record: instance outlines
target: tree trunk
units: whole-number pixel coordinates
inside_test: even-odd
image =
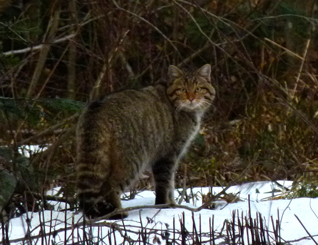
[[[37,85],[42,73],[47,57],[51,47],[51,43],[52,43],[59,25],[60,13],[60,7],[59,0],[56,0],[54,5],[54,9],[52,12],[48,25],[46,33],[43,39],[43,46],[40,52],[39,58],[32,78],[29,88],[27,92],[26,98],[29,99],[31,98]]]

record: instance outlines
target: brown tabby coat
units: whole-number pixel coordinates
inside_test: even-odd
[[[211,104],[215,96],[215,91],[210,82],[211,65],[205,65],[193,73],[186,73],[171,65],[168,72],[170,80],[167,84],[151,86],[138,90],[128,90],[111,94],[102,99],[91,103],[80,118],[77,129],[78,150],[77,177],[77,192],[80,203],[80,208],[88,217],[96,217],[101,216],[121,207],[120,194],[131,185],[146,168],[150,167],[154,176],[156,196],[156,204],[174,203],[174,175],[178,160],[183,156],[187,148],[199,129],[202,116],[204,112]],[[127,217],[127,213],[110,218],[120,218]]]

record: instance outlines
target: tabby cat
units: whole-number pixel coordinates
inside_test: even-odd
[[[211,68],[208,64],[191,73],[184,72],[171,65],[168,70],[170,80],[164,84],[146,87],[139,90],[127,90],[111,94],[100,100],[90,103],[80,118],[77,129],[77,152],[78,156],[77,171],[77,192],[80,204],[80,209],[89,217],[93,218],[107,214],[121,207],[120,194],[131,185],[146,168],[151,168],[155,182],[156,204],[174,204],[174,174],[179,160],[185,153],[190,143],[199,130],[202,116],[214,99],[215,91],[210,82]],[[127,213],[110,217],[114,219],[128,217]]]

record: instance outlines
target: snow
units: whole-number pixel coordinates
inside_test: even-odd
[[[226,234],[232,231],[226,227],[232,224],[236,224],[235,233],[238,234],[239,230],[237,226],[239,220],[244,226],[249,219],[258,220],[260,225],[262,219],[265,230],[269,230],[268,234],[270,243],[275,244],[275,238],[273,226],[280,224],[280,229],[275,228],[280,234],[282,244],[315,244],[314,239],[318,243],[318,230],[316,226],[318,218],[318,198],[300,198],[288,199],[289,190],[292,185],[292,181],[280,181],[274,182],[264,181],[248,183],[227,188],[226,193],[239,198],[238,202],[230,203],[224,196],[215,201],[212,209],[204,209],[194,212],[192,211],[202,205],[202,198],[209,193],[215,195],[223,190],[223,187],[200,187],[187,190],[187,196],[191,198],[189,203],[183,201],[179,207],[161,209],[154,207],[155,195],[153,191],[145,191],[138,193],[134,199],[122,201],[123,208],[130,208],[128,219],[120,220],[102,220],[91,222],[86,219],[84,224],[83,214],[73,211],[69,211],[69,205],[63,202],[49,201],[55,210],[45,210],[41,212],[29,212],[19,217],[13,218],[3,226],[0,223],[0,245],[10,240],[10,244],[91,244],[95,243],[104,244],[195,244],[195,231],[202,234],[199,238],[205,244],[234,244],[226,240]],[[42,151],[43,146],[28,146],[20,149],[20,152],[28,157],[35,151]],[[46,193],[48,195],[61,197],[60,187],[56,187]],[[250,230],[246,227],[244,239],[244,244],[252,244],[251,236],[245,236]],[[175,196],[178,200],[183,190],[175,190]],[[242,244],[242,240],[236,238],[235,244]],[[215,238],[214,243],[210,240],[212,232]],[[313,238],[309,238],[309,233]]]
[[[181,242],[181,223],[184,223],[185,229],[191,233],[194,229],[193,219],[197,230],[201,230],[203,240],[208,241],[210,236],[204,234],[212,233],[210,222],[214,223],[213,230],[215,234],[220,233],[224,225],[225,220],[232,221],[234,211],[241,217],[248,216],[250,212],[253,219],[260,213],[266,227],[273,231],[272,226],[271,215],[274,222],[279,219],[281,228],[280,235],[289,244],[315,244],[309,237],[307,233],[295,215],[297,216],[308,231],[318,242],[318,228],[313,224],[317,224],[318,198],[307,198],[281,199],[277,198],[286,194],[283,187],[290,188],[293,182],[288,181],[278,181],[279,185],[273,182],[266,181],[249,183],[228,188],[226,192],[239,196],[240,201],[232,203],[220,200],[214,210],[206,209],[196,212],[183,208],[167,208],[163,209],[153,208],[141,208],[130,211],[128,218],[121,220],[101,220],[90,225],[75,227],[78,223],[83,221],[81,213],[60,210],[66,206],[55,207],[55,211],[30,212],[9,221],[9,238],[13,244],[23,244],[19,239],[25,238],[27,234],[38,237],[33,239],[31,244],[45,240],[46,244],[70,244],[77,241],[83,242],[84,238],[94,242],[101,242],[101,244],[123,244],[125,240],[128,245],[128,240],[142,240],[141,233],[147,238],[147,244],[167,244],[174,239]],[[121,201],[124,208],[139,206],[153,206],[156,195],[151,191],[142,191],[133,200]],[[194,208],[202,206],[202,194],[206,194],[210,191],[215,194],[221,191],[221,187],[210,188],[206,187],[187,190],[189,195],[194,194],[191,203],[182,203],[185,207]],[[224,244],[225,240],[221,237],[215,240],[215,244]],[[58,193],[58,188],[47,193],[51,195]],[[180,232],[173,233],[173,227]],[[0,240],[2,240],[2,232],[0,233]],[[275,236],[270,232],[271,238]],[[178,197],[178,191],[175,196]],[[189,240],[186,244],[190,244]]]
[[[34,154],[39,153],[47,149],[49,147],[46,145],[24,145],[19,147],[18,152],[28,158],[29,158]]]

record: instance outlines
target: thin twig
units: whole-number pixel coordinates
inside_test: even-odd
[[[41,45],[32,46],[34,47],[29,47],[22,49],[9,51],[2,53],[2,55],[7,56],[16,54],[20,54],[25,53],[42,49],[46,44],[39,44]],[[66,41],[68,41],[74,37],[75,37],[76,34],[71,34],[64,37],[54,40],[50,42],[51,45],[54,44],[60,43]]]
[[[300,60],[304,60],[304,58],[299,55],[296,53],[295,53],[288,49],[269,39],[268,38],[264,38],[264,40],[269,42],[279,47],[284,50],[289,54],[300,59]]]
[[[109,56],[110,56],[108,60],[104,62],[104,63],[97,79],[89,95],[90,101],[98,97],[99,97],[99,90],[103,79],[107,70],[111,70],[111,62],[116,53],[119,51],[119,47],[121,46],[129,32],[129,30],[128,30],[124,32],[122,36],[118,41],[118,43],[114,49]]]
[[[189,16],[196,26],[199,31],[203,36],[207,38],[212,45],[216,46],[217,44],[213,42],[209,36],[202,30],[199,24],[193,16],[193,15],[189,14],[191,13],[176,1],[174,0],[173,0],[174,4],[175,4],[185,12]]]
[[[296,214],[294,214],[294,215],[302,226],[306,232],[315,244],[318,245],[318,243],[316,241],[306,228]]]
[[[206,43],[201,49],[200,49],[193,53],[177,65],[179,67],[186,64],[191,61],[197,56],[207,49],[211,46],[211,44],[208,39]],[[214,31],[215,30],[211,31],[211,32],[209,36],[210,38],[213,35]]]
[[[68,123],[75,121],[79,117],[79,113],[76,113],[70,117],[65,119],[61,122],[35,135],[23,140],[24,141],[18,142],[18,145],[24,145],[28,144],[33,141],[39,138],[49,134],[53,132],[55,130],[59,128]]]
[[[54,143],[47,148],[47,150],[43,151],[43,153],[36,156],[32,161],[34,163],[40,163],[41,166],[45,166],[45,164],[48,168],[48,164],[53,157],[56,150],[58,146],[64,145],[64,144],[68,143],[70,138],[74,135],[75,135],[76,127],[77,126],[73,126],[73,127],[68,128],[68,130],[59,137],[58,138]],[[43,159],[45,159],[44,163],[43,160]]]
[[[45,44],[42,44],[38,45],[21,49],[8,51],[6,52],[1,53],[1,55],[7,56],[17,54],[21,54],[29,52],[36,51],[42,49]],[[72,39],[77,35],[77,33],[73,33],[63,37],[50,41],[50,44],[55,44],[71,40]],[[101,18],[105,15],[101,15],[94,18],[88,20],[82,23],[78,24],[79,27],[82,27],[97,19]],[[61,28],[57,30],[59,31],[63,29],[64,28]]]
[[[127,13],[139,19],[144,22],[150,26],[160,34],[175,50],[181,57],[181,55],[178,50],[177,48],[172,42],[160,29],[144,18],[139,15],[121,7],[118,4],[115,0],[112,0],[112,1],[117,8],[119,10]]]
[[[161,209],[164,208],[179,208],[188,210],[192,212],[198,212],[209,207],[211,203],[222,195],[226,193],[226,191],[231,187],[229,186],[225,188],[220,192],[214,196],[211,197],[209,201],[205,202],[204,204],[197,208],[192,208],[184,205],[170,204],[150,205],[145,205],[130,207],[121,209],[117,209],[112,212],[108,214],[91,220],[91,222],[96,222],[101,220],[108,219],[113,216],[116,215],[124,213],[130,211],[142,209],[157,208]]]
[[[299,71],[297,76],[295,85],[291,95],[292,100],[293,99],[297,89],[300,77],[302,73],[303,68],[306,58],[309,47],[311,40],[312,39],[308,39],[306,45],[302,59],[301,65],[300,66]]]

